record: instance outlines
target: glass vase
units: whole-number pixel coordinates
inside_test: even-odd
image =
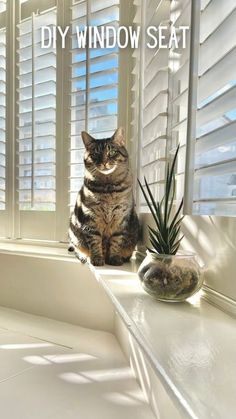
[[[203,283],[203,277],[201,269],[194,254],[186,254],[168,255],[153,253],[147,251],[147,255],[139,267],[138,274],[142,285],[145,291],[160,301],[175,302],[180,302],[185,300],[200,290]]]

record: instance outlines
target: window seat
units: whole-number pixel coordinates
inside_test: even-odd
[[[140,350],[160,383],[152,392],[158,395],[162,387],[179,413],[167,413],[166,400],[158,417],[162,419],[196,418],[201,419],[234,419],[236,408],[235,394],[236,382],[236,372],[235,351],[236,345],[235,320],[206,301],[201,292],[184,303],[163,303],[155,300],[143,291],[136,274],[138,265],[135,260],[121,267],[112,267],[106,266],[99,268],[80,264],[75,257],[68,255],[64,245],[59,248],[10,244],[2,243],[0,247],[2,274],[0,279],[1,293],[1,305],[74,324],[76,320],[82,326],[114,332],[119,339],[119,332],[114,325],[113,310],[117,313],[116,317]],[[20,277],[14,275],[15,269],[21,272]],[[11,256],[17,256],[13,264]],[[148,381],[148,386],[152,386]]]
[[[165,303],[157,301],[144,292],[139,282],[137,274],[137,265],[134,261],[124,267],[118,268],[109,267],[101,268],[91,268],[109,296],[118,314],[122,319],[130,333],[140,347],[163,385],[180,412],[180,417],[204,419],[214,418],[231,419],[235,418],[236,404],[235,396],[236,380],[236,363],[235,359],[236,339],[235,319],[210,304],[202,297],[201,292],[194,296],[185,303]]]

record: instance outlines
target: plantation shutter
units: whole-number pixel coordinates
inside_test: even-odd
[[[141,95],[142,111],[142,115],[140,147],[140,178],[142,182],[145,175],[156,200],[160,200],[163,195],[163,184],[165,176],[166,166],[167,123],[168,84],[168,49],[150,49],[143,45],[142,48],[142,65],[141,69],[142,73],[142,91]],[[148,0],[142,3],[142,26],[144,30],[149,26],[154,26],[158,27],[161,25],[170,27],[170,2],[165,0],[158,1]],[[145,203],[142,194],[140,200],[141,208]]]
[[[70,154],[71,158],[70,165],[70,206],[72,210],[75,203],[77,194],[83,182],[83,176],[84,172],[83,159],[84,150],[81,135],[81,131],[86,130],[97,139],[110,137],[114,132],[117,127],[118,119],[118,110],[119,52],[117,46],[111,49],[98,47],[90,49],[78,49],[76,26],[82,30],[86,26],[98,26],[101,30],[101,26],[109,26],[118,27],[120,14],[119,5],[119,0],[88,0],[76,2],[72,5],[72,47],[71,51],[72,59],[71,100],[71,137]]]
[[[0,211],[5,210],[6,206],[6,193],[5,189],[6,185],[5,183],[6,177],[6,149],[5,145],[6,141],[6,1],[1,1],[0,4]]]
[[[185,169],[187,134],[188,102],[189,88],[189,67],[190,45],[190,32],[189,29],[186,33],[186,48],[182,48],[182,39],[180,33],[178,34],[179,48],[171,47],[169,54],[169,66],[170,70],[169,85],[168,123],[168,136],[171,140],[168,145],[168,149],[171,158],[175,152],[177,145],[180,146],[176,170],[176,200],[181,201],[184,195]],[[177,28],[181,26],[190,27],[191,19],[191,1],[187,0],[172,0],[170,14],[172,28]]]
[[[130,100],[131,105],[130,122],[130,145],[131,151],[130,156],[133,169],[133,172],[137,171],[139,176],[140,144],[139,146],[140,124],[140,107],[142,92],[141,88],[142,70],[142,63],[141,44],[138,48],[133,50],[131,56],[131,77]],[[134,30],[135,29],[142,24],[142,7],[141,0],[134,0],[134,5],[132,21]],[[134,185],[134,189],[135,193],[136,203],[138,206],[139,200],[139,190],[138,188],[137,179],[133,178]]]
[[[57,25],[57,16],[56,9],[49,7],[55,5],[55,1],[44,2],[44,8],[40,11],[35,1],[26,1],[20,7],[20,14],[17,29],[17,39],[18,43],[17,56],[18,82],[17,118],[18,136],[17,140],[18,196],[18,234],[20,238],[55,239],[56,187],[56,92],[57,70],[57,56],[55,47],[41,49],[41,26],[47,26],[51,27]]]
[[[6,1],[0,1],[0,236],[5,236],[6,232],[6,209],[7,211],[6,204],[6,96],[7,92],[6,87]]]
[[[194,178],[193,213],[199,214],[235,216],[236,212],[236,94],[236,38],[235,34],[236,22],[236,5],[235,0],[212,0],[201,2],[199,54],[198,73],[198,82],[197,87],[198,91],[197,104],[195,153]]]

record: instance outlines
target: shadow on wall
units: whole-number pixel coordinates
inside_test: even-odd
[[[232,298],[236,299],[236,285],[233,279],[235,275],[236,269],[236,219],[232,218],[224,217],[195,216],[195,217],[186,216],[184,220],[182,229],[185,236],[182,245],[182,249],[195,252],[199,257],[199,262],[205,266],[205,283],[210,287]]]

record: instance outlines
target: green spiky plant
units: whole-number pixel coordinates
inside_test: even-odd
[[[154,249],[147,249],[152,253],[171,255],[175,255],[180,247],[180,244],[184,236],[179,237],[181,228],[181,223],[184,217],[185,216],[180,217],[180,214],[183,207],[183,199],[174,213],[173,209],[175,194],[175,167],[179,151],[179,146],[178,146],[171,166],[168,162],[164,196],[160,202],[156,202],[148,184],[146,178],[144,178],[146,190],[139,180],[138,181],[143,194],[155,222],[155,229],[149,226],[148,225],[150,241]]]

